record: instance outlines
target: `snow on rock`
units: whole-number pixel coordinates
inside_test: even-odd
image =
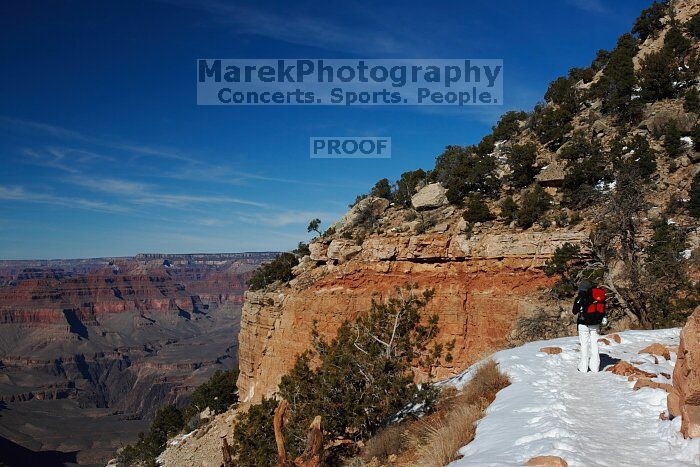
[[[681,422],[679,416],[672,420],[663,420],[659,415],[666,412],[666,393],[661,386],[671,382],[666,376],[673,372],[680,329],[619,332],[619,339],[609,338],[610,345],[601,346],[601,369],[624,360],[644,371],[658,375],[651,379],[660,385],[644,384],[633,390],[636,381],[605,371],[594,373],[579,373],[576,368],[579,356],[577,336],[529,343],[523,346],[498,352],[492,356],[513,383],[498,393],[485,418],[478,422],[475,439],[459,451],[463,457],[449,465],[454,466],[509,466],[522,465],[535,456],[559,456],[571,466],[679,466],[700,465],[700,439],[684,439],[679,430]],[[468,382],[479,365],[475,364],[462,373],[441,383],[461,388]],[[656,342],[670,349],[670,359],[640,352]],[[559,347],[563,351],[558,354],[547,354],[539,350],[547,347]]]

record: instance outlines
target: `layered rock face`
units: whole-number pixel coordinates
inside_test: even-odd
[[[78,463],[104,463],[119,445],[133,440],[159,407],[168,403],[185,403],[193,389],[207,380],[214,371],[235,368],[237,361],[237,346],[231,341],[239,326],[241,305],[247,280],[256,266],[272,255],[266,253],[258,255],[189,255],[48,262],[0,262],[3,280],[0,291],[0,435],[33,450],[79,450]]]
[[[164,270],[152,270],[147,273],[124,273],[110,269],[104,269],[79,277],[67,277],[33,278],[22,280],[15,286],[0,287],[0,323],[45,324],[67,323],[66,313],[73,313],[83,322],[95,323],[99,315],[135,310],[143,312],[174,311],[182,310],[191,313],[195,311],[198,298],[187,292],[182,284],[178,283]]]
[[[673,374],[673,384],[674,390],[668,395],[668,407],[672,416],[682,416],[681,431],[685,437],[700,438],[700,307],[698,307],[691,316],[681,332],[681,338],[676,363]]]
[[[557,247],[566,242],[579,243],[586,238],[585,232],[560,231],[475,235],[469,238],[465,235],[433,234],[410,236],[374,236],[366,238],[360,247],[340,238],[327,244],[315,243],[310,260],[325,263],[299,274],[289,286],[261,292],[247,292],[239,338],[239,391],[244,399],[255,401],[274,393],[281,377],[293,364],[297,355],[309,348],[311,331],[315,322],[320,333],[330,339],[343,320],[350,320],[370,307],[372,298],[380,300],[394,293],[396,288],[417,283],[420,288],[432,288],[436,292],[425,311],[425,315],[438,314],[441,342],[456,341],[452,361],[434,369],[434,376],[441,378],[454,374],[489,352],[503,347],[517,317],[545,305],[541,290],[551,285],[552,279],[546,276],[541,268]]]

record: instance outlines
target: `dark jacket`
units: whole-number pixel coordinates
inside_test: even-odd
[[[595,313],[585,313],[585,311],[593,301],[591,289],[586,290],[580,290],[574,301],[572,312],[574,314],[578,314],[577,324],[594,325],[600,325],[605,314]]]

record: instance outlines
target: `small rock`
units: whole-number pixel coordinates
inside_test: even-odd
[[[654,343],[639,351],[638,354],[642,354],[644,353],[654,355],[661,356],[667,360],[670,360],[670,352],[668,348],[663,345],[658,343]]]
[[[543,352],[552,355],[560,354],[563,350],[559,347],[544,347],[538,351]]]
[[[669,418],[666,412],[661,412],[659,415],[659,419],[662,420],[669,420]]]
[[[622,342],[622,340],[619,335],[615,334],[611,334],[606,337],[609,339],[611,339],[618,344]]]
[[[636,381],[634,387],[633,385],[633,390],[638,390],[642,388],[647,387],[655,389],[662,389],[669,393],[673,390],[672,385],[665,383],[661,383],[653,381],[647,378],[641,378]]]
[[[437,224],[432,230],[437,233],[443,233],[448,230],[449,226],[447,223],[439,223],[441,224]]]
[[[599,343],[610,346],[610,341],[604,338],[599,338],[598,340],[598,344]]]
[[[556,456],[537,456],[527,461],[525,465],[529,466],[546,467],[568,467],[568,463],[560,457]]]
[[[624,361],[621,361],[609,367],[604,371],[609,371],[615,374],[623,376],[632,376],[652,378],[656,376],[655,374],[647,372],[638,368],[634,366],[628,362]]]

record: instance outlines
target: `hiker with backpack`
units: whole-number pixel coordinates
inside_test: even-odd
[[[606,294],[604,289],[592,286],[590,282],[585,280],[580,283],[577,296],[573,305],[572,313],[578,315],[577,324],[580,342],[581,346],[580,351],[580,358],[578,368],[579,372],[587,372],[588,369],[593,372],[599,372],[600,360],[598,349],[598,340],[600,327],[607,325],[607,319],[605,315],[605,304]]]

